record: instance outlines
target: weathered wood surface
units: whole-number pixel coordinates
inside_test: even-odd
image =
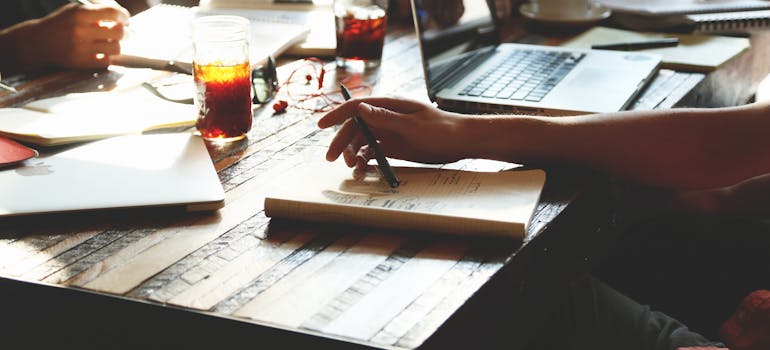
[[[414,233],[397,233],[365,228],[269,221],[262,210],[264,195],[282,175],[306,163],[320,160],[333,131],[320,131],[315,125],[319,114],[290,109],[289,113],[276,115],[267,108],[257,110],[253,128],[246,141],[225,146],[208,145],[226,193],[226,206],[214,214],[156,214],[140,211],[54,215],[40,219],[23,218],[0,222],[0,274],[9,277],[79,288],[151,302],[209,311],[243,320],[337,336],[384,347],[414,348],[420,345],[493,275],[514,252],[520,243],[506,243]],[[340,79],[372,86],[374,94],[392,94],[427,100],[415,38],[409,29],[390,35],[381,68],[368,75],[339,73],[329,64],[325,84],[332,87]],[[80,82],[72,86],[50,77],[20,85],[22,95],[4,98],[6,106],[27,102],[24,91],[33,90],[32,95],[43,96],[86,90],[123,78],[117,71],[94,74],[64,72],[53,75],[60,80]],[[569,202],[569,198],[542,203],[529,233],[538,232]],[[501,166],[496,163],[465,161],[451,166],[482,169]]]
[[[194,310],[202,310],[231,319],[345,339],[378,347],[416,348],[428,339],[496,274],[506,266],[515,264],[521,242],[504,242],[334,225],[318,225],[295,222],[272,222],[263,215],[264,194],[286,173],[308,162],[320,160],[334,131],[316,129],[317,114],[299,110],[275,116],[269,107],[256,110],[254,126],[246,140],[224,146],[212,144],[208,147],[226,194],[226,207],[213,214],[186,214],[173,211],[126,211],[56,215],[0,221],[0,276],[93,291],[130,299]],[[427,100],[415,37],[410,28],[391,32],[380,69],[366,75],[339,73],[328,65],[327,87],[342,79],[372,86],[374,93],[406,96]],[[0,106],[20,105],[32,99],[70,92],[110,88],[124,76],[118,72],[87,73],[61,72],[19,84],[20,95],[0,94]],[[527,242],[538,236],[580,195],[580,184],[561,179],[550,181],[529,227]],[[473,169],[488,169],[501,165],[482,161],[464,161],[450,166]]]

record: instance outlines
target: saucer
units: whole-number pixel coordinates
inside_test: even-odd
[[[554,24],[565,25],[587,25],[596,23],[609,17],[611,13],[610,9],[599,4],[595,4],[591,7],[590,11],[579,17],[571,17],[549,16],[540,14],[533,10],[533,6],[529,3],[523,3],[519,9],[521,14],[527,18],[532,20]]]

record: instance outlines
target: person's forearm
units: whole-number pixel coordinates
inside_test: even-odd
[[[528,164],[558,163],[584,166],[647,185],[675,188],[709,188],[730,185],[751,177],[770,172],[770,139],[765,135],[770,127],[770,105],[756,105],[719,109],[680,109],[661,111],[647,111],[565,117],[470,117],[464,130],[469,130],[467,143],[475,144],[473,157],[488,158]]]

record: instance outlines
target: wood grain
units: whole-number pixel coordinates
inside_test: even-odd
[[[216,213],[190,214],[171,211],[129,211],[65,215],[17,220],[0,220],[0,276],[90,291],[169,308],[200,312],[241,324],[272,327],[382,348],[415,349],[433,338],[452,317],[479,305],[494,308],[495,300],[477,300],[492,278],[510,278],[527,264],[520,258],[532,242],[549,232],[569,210],[581,204],[587,177],[563,169],[549,174],[545,192],[531,220],[524,242],[507,243],[427,234],[423,232],[395,232],[359,227],[270,220],[263,213],[263,197],[286,173],[311,162],[321,162],[334,130],[318,130],[316,123],[321,114],[290,108],[286,114],[273,114],[270,106],[256,107],[253,128],[244,141],[227,144],[206,144],[226,193],[226,206]],[[328,63],[325,85],[331,99],[338,98],[333,88],[338,81],[371,87],[374,94],[401,96],[428,102],[416,39],[410,26],[394,25],[390,30],[380,68],[366,73],[345,72]],[[770,45],[770,34],[752,38],[754,50],[711,75],[684,100],[686,106],[738,104],[770,69],[760,52]],[[108,90],[134,78],[130,70],[112,70],[101,72],[60,72],[22,79],[19,94],[0,94],[0,106],[16,106],[38,98],[85,91]],[[494,171],[518,165],[480,160],[465,160],[445,166],[458,169]],[[304,62],[285,58],[280,74],[283,78]],[[468,334],[442,334],[450,339]],[[288,98],[284,87],[279,98]],[[479,318],[477,327],[488,326]]]

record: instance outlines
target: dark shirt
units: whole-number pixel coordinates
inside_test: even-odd
[[[0,28],[5,28],[26,20],[38,18],[42,17],[52,12],[63,5],[69,2],[66,0],[0,0]]]

